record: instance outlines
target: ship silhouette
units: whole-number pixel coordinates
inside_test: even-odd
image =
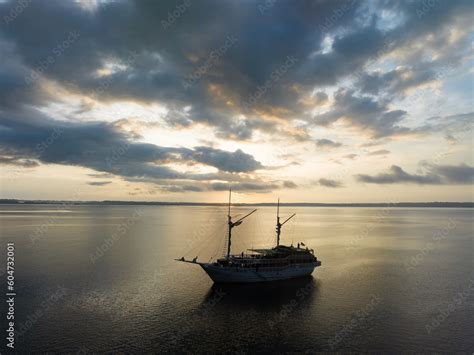
[[[297,214],[293,214],[281,222],[279,214],[279,199],[277,206],[276,237],[276,244],[273,248],[265,249],[248,249],[247,253],[231,254],[232,229],[242,224],[245,219],[257,211],[256,209],[235,221],[232,221],[231,210],[231,190],[229,190],[229,198],[227,220],[228,218],[227,243],[227,253],[223,257],[218,259],[214,262],[199,262],[197,257],[191,260],[187,260],[183,257],[175,260],[179,261],[199,265],[215,283],[250,283],[276,281],[291,279],[308,276],[312,274],[315,268],[321,265],[321,263],[314,254],[314,250],[309,248],[303,243],[298,243],[296,247],[292,245],[288,246],[280,245],[280,239],[282,227],[292,218]]]

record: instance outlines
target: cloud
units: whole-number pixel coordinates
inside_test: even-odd
[[[251,172],[263,168],[262,164],[254,159],[251,155],[245,153],[239,149],[233,152],[229,152],[213,148],[200,146],[202,147],[196,147],[191,151],[187,151],[181,154],[185,158],[215,167],[222,171],[233,172]]]
[[[334,95],[334,101],[332,110],[314,117],[314,124],[322,126],[329,126],[341,121],[360,130],[368,132],[374,138],[378,138],[413,133],[418,131],[399,125],[407,113],[402,110],[390,110],[388,106],[385,102],[376,100],[368,96],[357,96],[353,90],[345,89],[339,89]]]
[[[328,101],[328,96],[325,92],[319,91],[314,94],[314,102],[317,106],[318,105],[322,104]]]
[[[320,139],[316,140],[316,146],[320,148],[336,148],[342,146],[342,143],[331,141],[333,140],[325,139]]]
[[[339,188],[343,187],[343,184],[339,181],[330,179],[322,178],[315,182],[315,184],[326,187],[333,188]]]
[[[361,182],[377,184],[403,184],[410,183],[423,185],[460,184],[472,184],[474,179],[474,168],[464,164],[457,166],[453,166],[443,165],[441,166],[427,165],[429,171],[423,175],[409,174],[400,167],[395,165],[392,165],[388,173],[383,173],[373,176],[362,174],[356,175],[356,179]]]
[[[194,185],[168,185],[164,186],[161,186],[162,190],[169,192],[201,192],[205,190],[202,187]]]
[[[354,160],[358,155],[358,154],[350,153],[352,154],[348,154],[342,157],[347,159]]]
[[[406,52],[415,43],[428,43],[426,51],[441,48],[441,60],[426,63],[426,71],[409,64],[387,72],[369,72],[359,82],[363,93],[378,93],[385,87],[393,93],[431,81],[436,67],[462,55],[463,33],[472,16],[472,1],[443,2],[435,4],[426,16],[418,17],[420,4],[415,2],[379,3],[352,0],[307,2],[278,1],[271,9],[271,14],[261,14],[253,3],[236,4],[214,0],[206,0],[202,6],[190,6],[172,25],[164,27],[162,23],[176,7],[175,1],[146,2],[138,1],[120,2],[110,1],[89,11],[75,1],[49,1],[43,4],[33,2],[28,4],[28,9],[1,28],[2,48],[6,59],[0,70],[0,102],[15,106],[30,103],[45,105],[60,98],[44,89],[43,82],[52,82],[76,94],[102,102],[129,101],[160,104],[168,109],[162,120],[171,126],[190,126],[196,123],[210,125],[218,136],[240,140],[252,139],[255,131],[285,135],[292,126],[292,119],[309,119],[313,107],[327,103],[327,94],[314,88],[333,85],[361,70],[369,63],[385,54]],[[265,84],[289,54],[299,61],[268,88],[254,108],[243,107],[249,95]],[[8,17],[18,4],[13,1],[0,2],[0,18]],[[387,28],[383,14],[395,14],[404,21],[395,21]],[[66,47],[61,47],[70,32],[78,32],[79,38]],[[221,53],[217,50],[233,35],[238,41]],[[199,79],[189,87],[183,85],[189,76],[198,73]],[[275,115],[282,119],[278,124],[268,124],[267,115]],[[33,74],[38,79],[25,86],[25,79]],[[306,97],[312,97],[309,106],[300,104]],[[236,123],[235,117],[246,116]],[[399,115],[395,108],[390,115]],[[46,19],[40,26],[38,18]],[[452,38],[455,31],[460,39]],[[233,13],[232,19],[224,15]],[[202,10],[211,7],[212,12]]]
[[[379,71],[375,71],[370,73],[366,73],[361,76],[355,85],[361,92],[376,95],[382,92],[388,93],[390,95],[400,95],[405,94],[408,89],[415,88],[435,80],[436,78],[436,73],[433,69],[424,67],[424,63],[420,63],[417,68],[397,67],[396,69],[383,73]]]
[[[175,1],[145,2],[138,1],[122,2],[109,2],[89,12],[75,2],[52,1],[42,5],[31,2],[26,11],[2,28],[2,38],[11,43],[25,73],[19,76],[14,82],[24,82],[24,78],[32,73],[37,77],[53,81],[83,95],[104,101],[125,100],[160,103],[170,109],[166,119],[169,124],[185,125],[204,123],[214,127],[221,136],[233,136],[237,139],[250,139],[254,130],[265,130],[271,127],[258,117],[238,127],[233,126],[233,117],[244,112],[242,105],[250,93],[266,82],[279,62],[290,53],[298,58],[307,57],[321,41],[321,33],[315,30],[315,23],[321,23],[341,6],[341,1],[293,4],[282,2],[272,7],[272,16],[262,16],[252,3],[244,4],[206,0],[202,7],[190,6],[169,29],[162,26],[176,6]],[[288,73],[261,100],[262,105],[278,101],[277,92],[287,93],[286,86],[292,75]],[[80,34],[75,42],[59,51],[57,49],[71,30]],[[352,17],[359,5],[353,4],[338,22],[342,25],[355,21]],[[15,7],[15,2],[1,2],[0,17],[8,16]],[[237,40],[224,51],[220,51],[229,36]],[[198,77],[191,86],[184,85],[190,76]],[[62,20],[46,21],[39,27],[37,18]],[[277,37],[288,45],[283,47],[272,39]],[[324,94],[318,93],[315,98],[324,101]],[[203,11],[203,7],[212,8],[213,12]],[[228,13],[233,13],[232,18],[225,18]]]
[[[474,167],[469,166],[465,164],[461,164],[457,166],[442,165],[436,166],[431,166],[429,167],[433,172],[442,176],[446,182],[454,184],[472,184],[474,181]]]
[[[7,112],[0,113],[0,149],[11,156],[3,162],[21,162],[32,165],[32,159],[45,164],[57,164],[86,167],[102,173],[112,174],[127,179],[140,179],[154,183],[158,180],[193,180],[200,181],[223,180],[246,180],[240,174],[254,172],[265,167],[252,156],[239,149],[233,152],[213,148],[200,146],[193,148],[166,147],[133,141],[134,135],[122,130],[120,124],[99,122],[75,123],[53,120],[38,111],[29,109],[11,114]],[[186,164],[200,164],[218,169],[213,173],[179,172],[168,166],[169,163]]]
[[[439,131],[444,131],[451,135],[451,139],[453,138],[457,140],[456,135],[459,138],[463,137],[467,138],[468,133],[472,131],[474,116],[474,112],[468,112],[459,114],[430,117],[427,121],[427,124],[433,126]]]
[[[291,181],[284,181],[283,183],[283,187],[286,188],[288,188],[293,189],[298,187],[297,184]]]
[[[110,182],[112,181],[96,181],[92,182],[88,182],[87,184],[93,186],[104,186],[112,183]]]
[[[278,188],[278,185],[270,183],[241,183],[235,184],[229,183],[231,184],[219,183],[214,183],[210,185],[210,189],[216,191],[228,191],[230,187],[234,191],[239,191],[262,192],[268,192]]]
[[[442,182],[438,176],[428,175],[412,175],[405,172],[401,167],[393,165],[388,173],[383,173],[373,176],[361,174],[356,176],[358,181],[367,183],[382,184],[407,183],[426,184],[439,184]]]
[[[385,149],[383,149],[374,151],[368,153],[369,156],[384,155],[390,154],[391,153],[390,151]]]
[[[26,168],[33,168],[39,166],[39,164],[37,161],[29,159],[24,159],[16,157],[0,156],[0,165],[11,165]]]
[[[107,173],[93,173],[91,174],[87,174],[88,176],[96,178],[109,178],[113,177],[113,174]]]
[[[76,1],[53,0],[45,2],[29,2],[27,9],[13,19],[9,18],[19,4],[14,1],[0,1],[0,51],[4,54],[0,74],[0,136],[4,164],[59,164],[85,167],[130,181],[148,182],[170,191],[208,191],[218,184],[245,184],[247,190],[266,191],[284,184],[267,180],[259,174],[268,168],[241,148],[229,151],[216,148],[221,140],[254,141],[280,139],[286,144],[315,141],[314,126],[354,131],[377,140],[443,131],[453,142],[462,123],[472,118],[472,112],[426,120],[411,116],[410,105],[399,107],[399,100],[414,90],[450,74],[445,68],[458,69],[470,59],[473,0],[437,1],[426,12],[417,1],[381,2],[343,0],[300,1],[279,0],[263,15],[254,2],[235,3],[231,1],[207,0],[200,6],[191,6],[166,29],[162,23],[176,7],[176,1],[110,1],[86,8]],[[216,146],[172,147],[143,143],[142,138],[108,121],[129,118],[127,113],[117,112],[105,118],[103,106],[125,102],[145,107],[160,107],[161,111],[149,114],[164,129],[171,131],[198,128],[212,129]],[[275,72],[290,54],[298,60],[275,81]],[[337,148],[341,143],[319,138],[315,145],[320,148]],[[251,95],[264,86],[265,92],[252,107],[245,105]],[[220,52],[230,35],[237,40]],[[77,39],[68,42],[69,33],[77,33]],[[431,174],[447,179],[442,173],[431,170]],[[190,85],[185,85],[190,76],[197,79]],[[344,156],[354,160],[355,153]],[[458,107],[455,100],[449,107]]]
[[[299,79],[306,84],[327,85],[332,85],[338,82],[339,79],[350,74],[359,69],[371,58],[375,57],[386,46],[387,40],[382,31],[377,28],[375,19],[374,17],[369,25],[350,31],[343,35],[336,36],[333,41],[330,52],[324,53],[320,53],[314,56],[303,66],[299,72]]]

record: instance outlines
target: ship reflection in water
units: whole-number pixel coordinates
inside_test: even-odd
[[[180,350],[188,352],[195,351],[199,336],[195,332],[200,323],[206,329],[212,324],[219,327],[218,335],[209,342],[207,349],[217,350],[225,343],[227,351],[249,353],[257,351],[282,351],[286,345],[280,344],[284,339],[287,332],[284,328],[293,322],[289,318],[302,320],[301,315],[309,311],[317,301],[319,282],[311,276],[306,276],[295,279],[265,283],[233,284],[213,284],[204,297],[202,301],[194,311],[191,317],[184,320],[177,334],[178,340],[174,342],[180,345]],[[261,323],[258,327],[254,327],[257,320]],[[233,339],[233,334],[238,338]],[[291,347],[286,347],[289,352]]]
[[[300,278],[282,281],[277,281],[267,284],[262,283],[248,284],[213,284],[206,295],[201,305],[201,309],[209,313],[213,310],[218,314],[230,307],[237,311],[240,307],[243,311],[249,307],[254,307],[259,310],[265,311],[275,315],[281,317],[298,307],[303,307],[308,304],[312,303],[317,293],[318,281],[311,276],[306,276]]]
[[[382,212],[376,208],[321,208],[291,207],[297,216],[285,226],[281,244],[289,245],[301,242],[313,249],[322,263],[310,277],[262,284],[225,285],[215,284],[200,267],[172,260],[183,255],[190,261],[199,254],[198,261],[214,260],[226,252],[226,207],[147,206],[70,206],[60,214],[49,206],[3,206],[0,215],[3,241],[15,243],[17,296],[15,313],[17,329],[23,329],[17,338],[16,351],[24,353],[41,352],[83,353],[100,352],[148,353],[153,352],[184,353],[313,353],[317,351],[352,351],[473,352],[474,280],[472,261],[472,209],[387,208]],[[260,249],[275,245],[275,207],[260,207],[232,236],[232,250],[237,253],[249,249]],[[235,220],[249,212],[248,208],[234,207]],[[52,220],[40,235],[34,232],[38,227]],[[284,208],[285,219],[291,212]]]

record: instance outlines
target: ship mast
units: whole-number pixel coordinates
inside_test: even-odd
[[[293,217],[297,214],[294,214],[289,217],[282,223],[280,223],[279,210],[279,204],[280,200],[278,197],[277,208],[277,223],[276,227],[277,241],[276,246],[279,246],[280,241],[281,227]]]
[[[240,225],[244,219],[252,214],[257,210],[255,209],[243,217],[234,222],[232,222],[232,217],[230,213],[231,211],[231,189],[229,189],[229,195],[228,212],[228,216],[227,214],[228,220],[228,234],[227,249],[227,253],[226,258],[230,258],[231,242],[232,228]]]
[[[228,234],[227,253],[227,258],[229,257],[230,253],[231,243],[231,239],[232,223],[230,212],[231,210],[231,189],[229,189],[229,193],[228,212],[228,216],[227,214],[228,220]]]
[[[277,241],[276,246],[279,246],[280,236],[281,230],[281,226],[279,214],[279,203],[280,199],[278,197],[277,208],[277,225],[276,229],[277,237]]]

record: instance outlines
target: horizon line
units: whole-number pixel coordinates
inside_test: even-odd
[[[139,201],[117,200],[50,200],[4,199],[0,199],[0,204],[4,205],[13,204],[55,204],[88,205],[173,205],[196,206],[227,206],[226,202],[207,202],[153,201]],[[335,207],[423,207],[474,207],[474,202],[464,201],[449,202],[445,201],[431,201],[427,202],[292,202],[280,203],[281,206],[297,206],[316,207],[320,206]],[[233,203],[234,206],[276,206],[277,202],[257,202],[255,203]]]

